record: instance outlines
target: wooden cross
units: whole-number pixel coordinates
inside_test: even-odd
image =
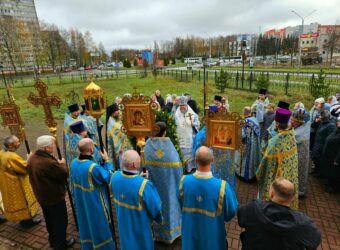
[[[58,126],[54,119],[51,107],[52,106],[60,107],[62,103],[61,99],[57,96],[52,94],[50,97],[47,93],[48,87],[44,82],[39,79],[38,79],[35,85],[35,89],[38,91],[39,95],[34,95],[32,92],[28,97],[28,101],[32,103],[32,104],[36,106],[41,105],[43,106],[45,115],[45,122],[49,128]]]

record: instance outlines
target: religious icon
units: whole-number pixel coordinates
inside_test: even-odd
[[[134,116],[133,124],[137,126],[143,126],[145,122],[143,117],[143,113],[141,111],[137,110],[138,111],[135,111],[133,116]]]
[[[207,125],[207,146],[215,148],[227,149],[232,150],[236,150],[240,147],[241,143],[241,124],[243,119],[239,114],[234,112],[232,113],[226,111],[224,112],[211,112],[207,111],[206,123]]]
[[[230,121],[212,121],[211,126],[212,124],[212,132],[211,137],[212,145],[213,147],[234,148],[236,139],[235,137],[236,135],[234,127],[234,123],[236,122]]]
[[[128,136],[141,137],[148,137],[152,135],[157,132],[157,127],[155,124],[155,114],[157,107],[152,103],[150,98],[142,95],[136,92],[131,95],[123,97],[122,103],[118,106],[122,112],[123,116],[123,129]]]

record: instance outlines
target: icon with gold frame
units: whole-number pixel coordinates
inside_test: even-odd
[[[155,123],[155,114],[158,107],[157,104],[152,102],[150,97],[145,96],[135,91],[132,95],[128,95],[124,96],[121,103],[119,107],[122,112],[123,116],[123,122],[122,131],[131,137],[142,138],[153,136],[159,131],[159,127]]]
[[[209,147],[225,149],[232,150],[238,150],[241,145],[241,124],[243,119],[238,113],[234,112],[229,112],[225,111],[215,113],[211,111],[206,111],[208,114],[206,118],[207,132],[207,143]]]

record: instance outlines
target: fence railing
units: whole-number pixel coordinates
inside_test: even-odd
[[[309,93],[310,82],[314,80],[319,76],[315,73],[303,72],[298,73],[296,72],[276,72],[266,71],[268,72],[252,71],[247,70],[243,72],[239,70],[224,70],[225,73],[228,73],[229,78],[227,88],[242,89],[242,90],[257,91],[257,84],[258,75],[263,74],[269,79],[269,90],[286,94],[305,94]],[[202,69],[198,70],[187,70],[166,69],[158,71],[158,74],[164,76],[173,77],[179,81],[197,81],[202,82],[204,78],[204,72]],[[330,83],[330,90],[335,93],[340,90],[340,74],[325,74],[325,81]],[[209,83],[215,83],[216,77],[220,74],[220,70],[206,70],[206,81]]]
[[[35,83],[35,78],[39,78],[47,84],[49,85],[66,84],[81,82],[88,82],[91,78],[103,80],[108,79],[119,79],[141,77],[145,76],[145,70],[110,70],[102,71],[98,70],[96,71],[84,71],[65,73],[59,73],[44,75],[37,75],[36,77],[28,76],[23,76],[7,75],[4,77],[2,76],[0,81],[1,83],[0,88],[5,88],[4,80],[10,87],[22,87],[33,86]],[[146,74],[151,75],[152,71],[147,69]]]
[[[294,72],[279,72],[269,71],[263,72],[246,70],[243,72],[240,70],[224,70],[225,73],[228,73],[229,78],[227,88],[239,89],[241,90],[256,91],[257,87],[256,83],[259,75],[264,73],[269,80],[269,91],[285,94],[308,94],[309,90],[310,82],[318,77],[316,73],[302,72],[298,73]],[[155,73],[151,70],[125,70],[97,70],[95,71],[84,71],[56,74],[45,75],[37,76],[48,85],[57,84],[66,84],[89,81],[92,76],[95,80],[116,79],[122,79],[151,76]],[[178,81],[190,82],[189,81],[203,82],[204,76],[203,69],[188,70],[184,69],[157,69],[157,75],[167,77],[174,78]],[[7,75],[5,78],[10,87],[18,87],[33,86],[35,82],[35,78],[31,76],[22,76],[18,77],[13,75]],[[330,88],[333,93],[340,90],[340,74],[325,74],[325,81],[330,82]],[[220,74],[220,70],[206,70],[206,81],[211,84],[215,83],[216,77]],[[4,88],[3,79],[1,78],[2,82],[0,88]]]

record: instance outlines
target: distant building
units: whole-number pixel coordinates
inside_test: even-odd
[[[256,42],[256,36],[253,34],[241,34],[243,35],[238,35],[236,38],[236,40],[232,41],[229,42],[229,46],[230,56],[241,56],[243,51],[245,51],[246,55],[249,56],[253,56],[255,50]]]
[[[332,32],[337,32],[335,33],[340,34],[340,25],[321,25],[317,23],[311,23],[302,27],[302,25],[299,25],[291,27],[291,26],[280,29],[272,29],[265,32],[264,31],[264,35],[268,37],[274,37],[282,39],[289,36],[292,37],[299,37],[300,42],[302,51],[302,56],[312,52],[315,53],[319,53],[325,62],[330,58],[330,54],[329,50],[327,46],[331,37]],[[340,51],[335,49],[333,56],[336,57],[340,57]]]
[[[153,53],[150,51],[143,51],[142,54],[142,58],[143,62],[145,59],[148,63],[148,65],[152,65],[153,63]]]
[[[41,43],[39,34],[40,32],[39,24],[35,6],[34,0],[2,0],[0,3],[0,61],[5,70],[13,70],[13,64],[18,71],[23,70],[31,70],[35,68],[35,63],[37,54],[36,50],[41,47]],[[7,44],[9,40],[9,44],[5,45],[5,41]]]

